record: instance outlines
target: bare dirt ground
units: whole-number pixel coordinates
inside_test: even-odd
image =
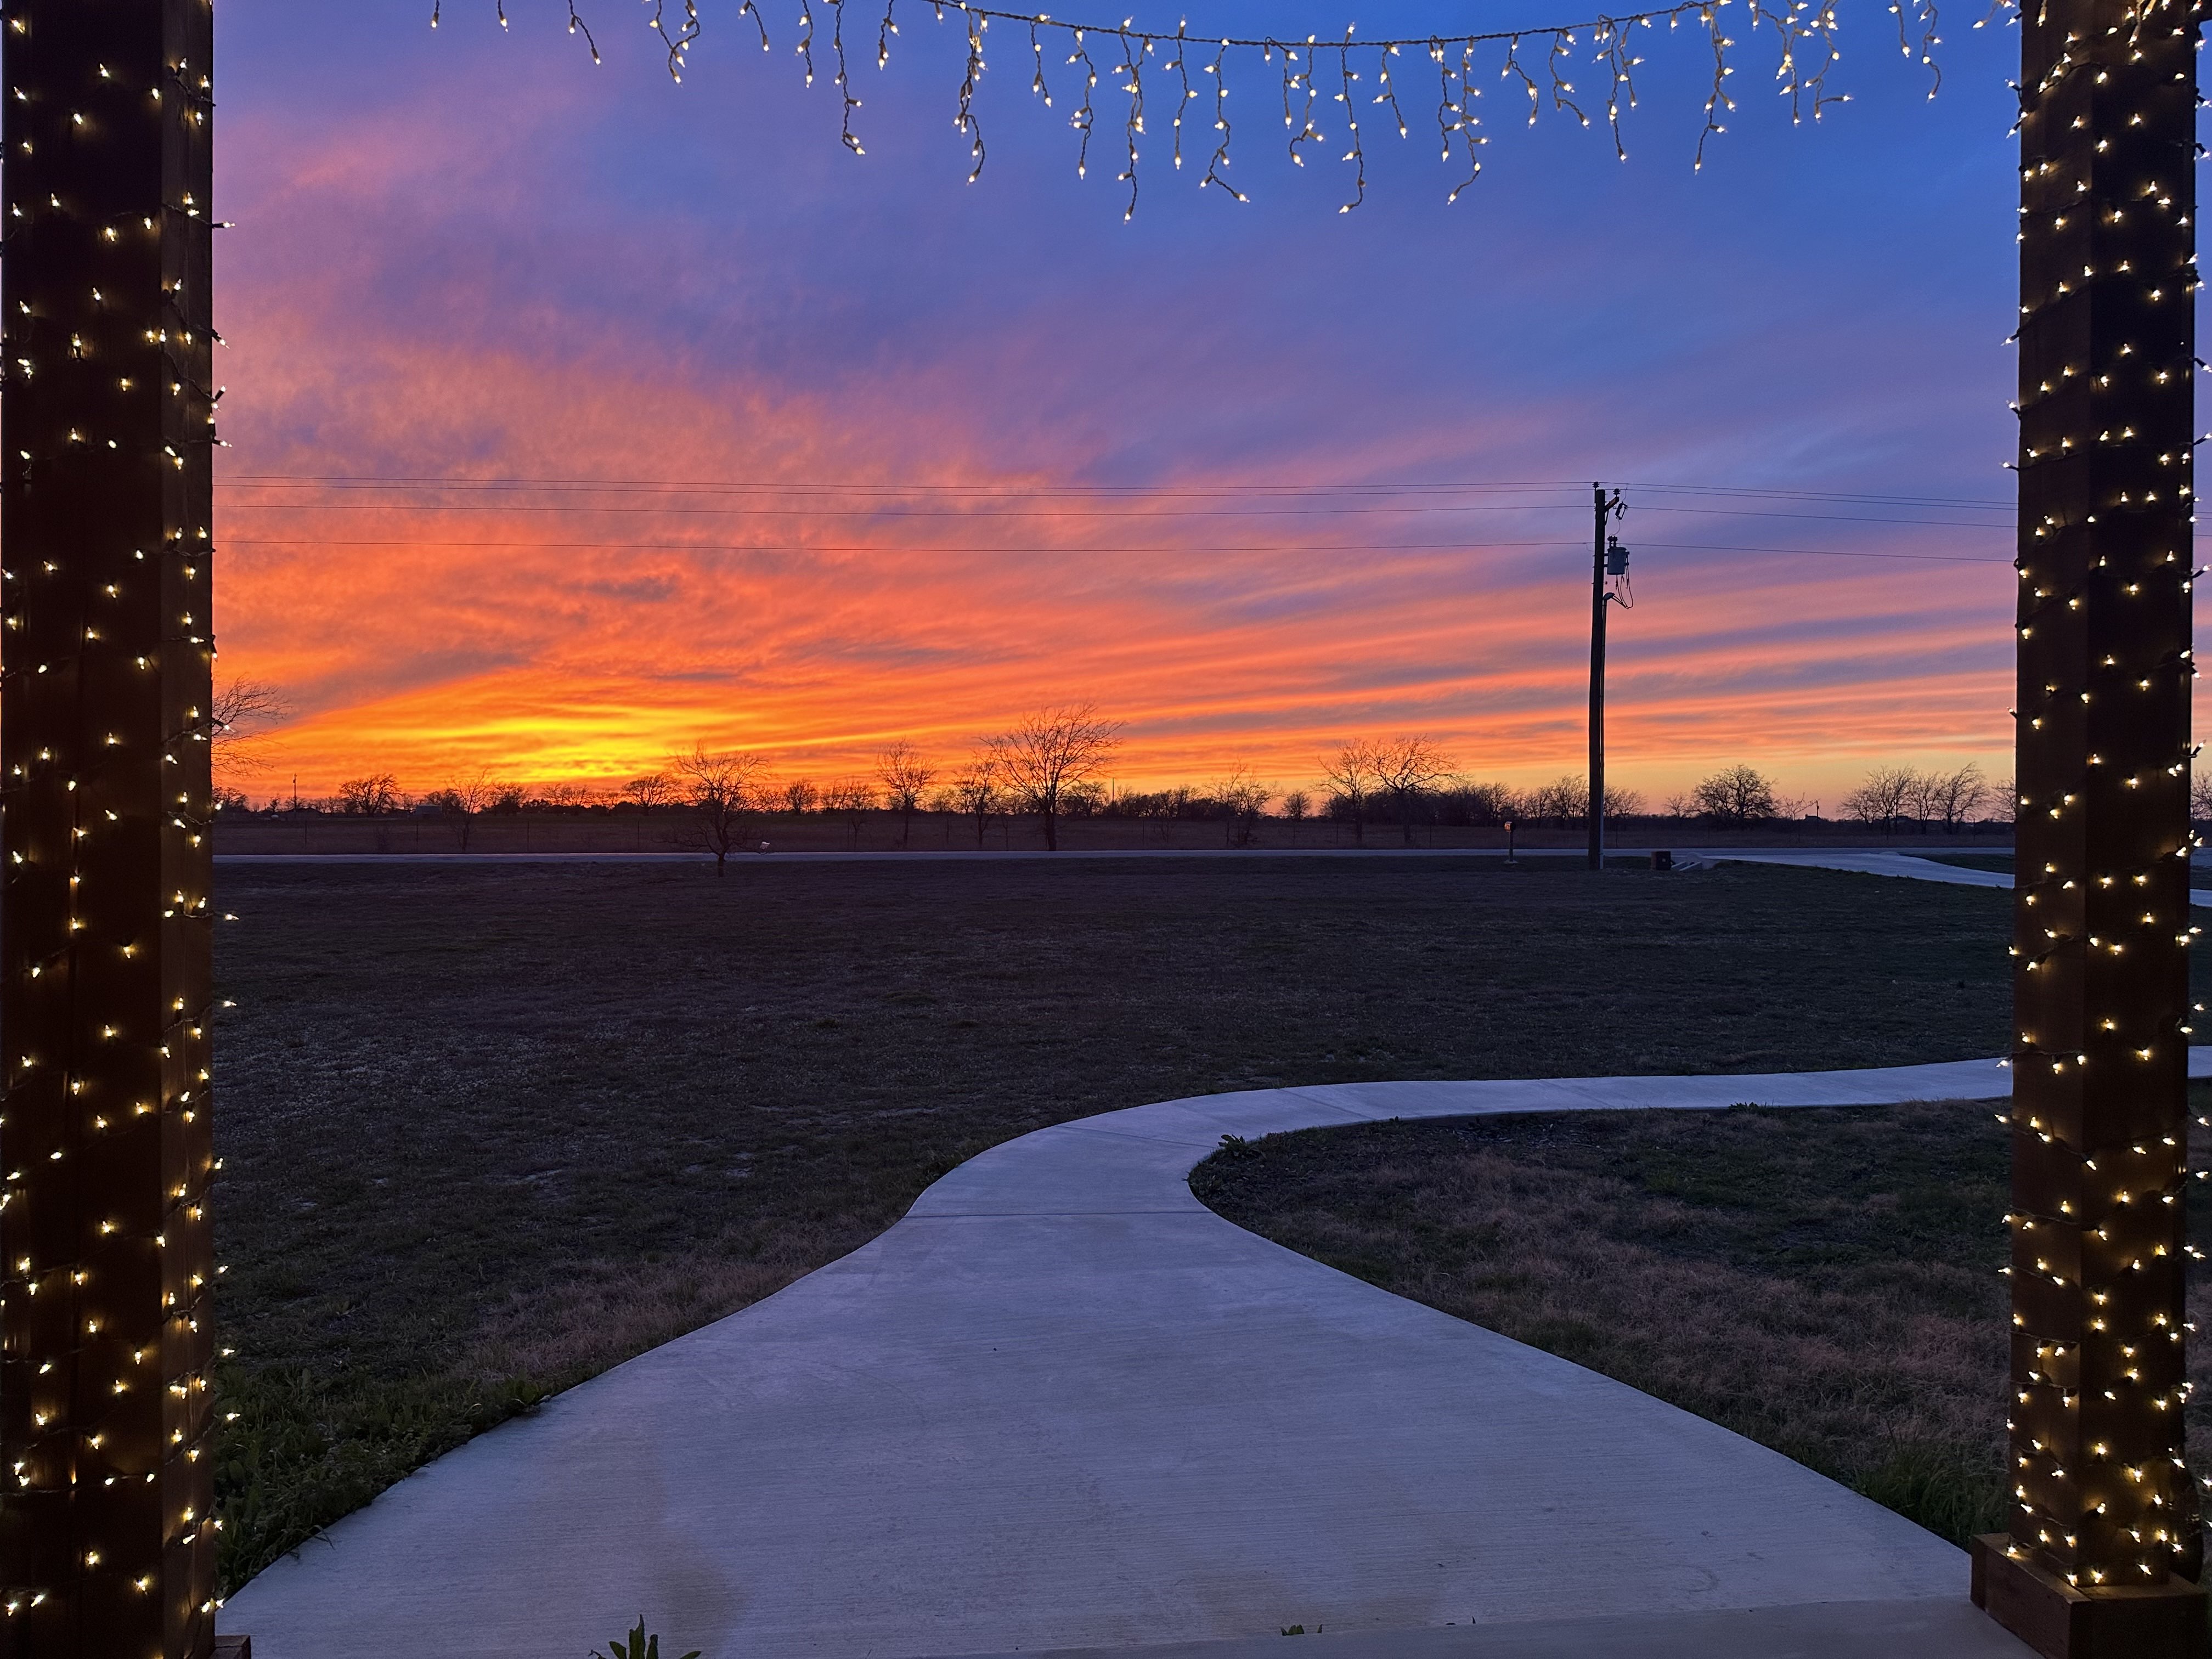
[[[217,820],[218,854],[311,854],[593,852],[696,853],[703,843],[689,813],[666,807],[655,811],[483,813],[467,823],[440,816],[351,817],[319,813],[225,814]],[[741,839],[775,852],[1042,850],[1043,831],[1034,817],[994,815],[980,834],[975,818],[941,813],[915,813],[910,823],[890,811],[756,815]],[[1628,819],[1608,830],[1608,842],[1623,847],[1864,846],[1905,852],[1988,847],[2009,851],[2008,834],[1881,835],[1844,824],[1790,823],[1725,830],[1670,819]],[[1385,815],[1358,830],[1347,822],[1262,818],[1252,830],[1255,848],[1439,848],[1497,851],[1507,846],[1504,829],[1416,824],[1410,834]],[[1231,828],[1218,819],[1062,819],[1059,838],[1064,850],[1225,849],[1232,843]],[[1582,848],[1587,833],[1578,825],[1528,824],[1516,828],[1515,846],[1522,849]]]
[[[219,1030],[219,1223],[231,1430],[220,1468],[228,1575],[234,1582],[431,1456],[542,1395],[768,1293],[881,1231],[936,1176],[984,1147],[1043,1124],[1153,1099],[1269,1085],[1377,1079],[1794,1069],[1959,1058],[2001,1051],[2008,998],[2005,893],[1765,866],[1592,875],[1571,860],[1333,860],[1256,857],[1245,860],[808,864],[592,866],[242,865],[221,869],[220,989],[239,1003]]]

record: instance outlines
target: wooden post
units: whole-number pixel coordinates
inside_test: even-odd
[[[0,1654],[33,1659],[205,1659],[214,1650],[210,1179],[211,489],[214,406],[210,347],[212,14],[204,0],[0,0],[0,64],[5,72],[4,395],[0,411],[0,1039],[6,1086],[0,1121]]]
[[[2193,238],[2194,12],[2179,0],[2029,0],[2023,15],[2017,767],[2011,1285],[2013,1307],[2008,1531],[1975,1540],[1972,1595],[1999,1621],[2051,1659],[2161,1659],[2206,1651],[2196,1486],[2184,1460],[2188,891]]]

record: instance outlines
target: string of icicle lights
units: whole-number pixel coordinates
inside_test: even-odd
[[[1031,71],[1030,92],[1050,108],[1072,88],[1081,99],[1068,118],[1078,137],[1077,173],[1085,177],[1099,125],[1098,88],[1102,73],[1111,79],[1129,219],[1138,203],[1139,153],[1150,137],[1149,114],[1166,113],[1173,168],[1212,146],[1198,183],[1246,202],[1248,194],[1231,183],[1231,70],[1233,64],[1277,82],[1290,161],[1336,150],[1354,179],[1346,213],[1364,202],[1368,178],[1360,110],[1380,108],[1402,139],[1413,131],[1406,109],[1428,97],[1427,73],[1436,76],[1434,118],[1443,160],[1466,168],[1448,198],[1453,202],[1480,177],[1487,137],[1476,106],[1492,65],[1534,125],[1544,107],[1590,126],[1585,106],[1600,100],[1619,157],[1627,159],[1622,115],[1636,104],[1638,33],[1690,27],[1710,47],[1713,71],[1694,161],[1734,110],[1731,17],[1771,32],[1778,51],[1773,75],[1796,123],[1850,97],[1826,84],[1838,58],[1835,0],[1690,0],[1623,15],[1515,30],[1358,40],[1351,24],[1340,38],[1207,37],[1136,27],[1083,23],[952,0],[903,0],[908,15],[921,8],[964,29],[967,46],[954,125],[970,140],[970,184],[981,175],[987,155],[977,103],[992,26],[1012,32]],[[852,83],[848,7],[867,7],[858,50],[872,28],[876,68],[888,66],[902,0],[798,0],[794,48],[810,86],[823,59],[842,100],[842,143],[856,156],[866,153],[853,123],[861,105]],[[677,81],[703,30],[699,0],[643,0]],[[1936,9],[1933,0],[1890,0],[1901,52],[1928,67],[1936,90]],[[769,27],[756,0],[740,0],[737,15],[752,21],[763,52],[773,49]],[[568,27],[599,61],[599,48],[576,0],[565,0]],[[1207,121],[1207,136],[1188,143],[1186,125]],[[1595,77],[1583,88],[1574,80],[1587,64]],[[501,27],[509,24],[503,0],[494,0]],[[439,23],[443,0],[433,0],[432,27]],[[828,9],[826,40],[814,7]],[[1335,137],[1322,125],[1341,120]]]

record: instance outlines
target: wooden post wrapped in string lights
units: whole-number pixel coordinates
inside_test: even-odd
[[[4,1043],[0,1311],[0,1654],[40,1659],[201,1659],[214,1650],[216,1534],[210,1452],[212,1255],[206,1195],[214,1165],[209,1121],[210,956],[210,568],[214,401],[210,363],[211,14],[206,0],[4,0],[0,11],[5,103],[5,397],[0,403],[0,1043]]]
[[[2195,14],[2185,0],[2033,0],[2022,17],[2017,775],[2011,1289],[2010,1528],[1975,1543],[1973,1597],[2000,1621],[2051,1659],[2169,1659],[2206,1652],[2197,1491],[2184,1459],[2187,993],[2192,465]]]
[[[4,402],[0,404],[0,1658],[202,1659],[215,1649],[210,1370],[210,457],[216,394],[209,372],[211,39],[208,0],[0,0],[7,85]],[[2014,1442],[2016,1506],[2009,1532],[1978,1542],[1978,1601],[2053,1658],[2201,1653],[2197,1503],[2181,1453],[2193,15],[2179,0],[2039,0],[2025,21]],[[1478,49],[1499,51],[1509,85],[1588,125],[1564,65],[1586,53],[1618,146],[1639,33],[1688,24],[1711,46],[1713,76],[1702,143],[1729,108],[1724,0],[1520,32],[1355,42],[1341,39],[1198,39],[1087,25],[945,0],[966,27],[958,122],[979,173],[984,149],[975,102],[991,23],[1017,30],[1032,92],[1050,102],[1045,40],[1082,102],[1069,117],[1087,164],[1102,66],[1120,100],[1126,211],[1133,211],[1148,85],[1164,92],[1169,161],[1181,169],[1186,118],[1206,121],[1201,184],[1243,199],[1229,182],[1231,53],[1255,57],[1279,83],[1289,159],[1325,143],[1354,173],[1346,209],[1364,199],[1359,112],[1379,106],[1407,133],[1393,65],[1425,58],[1437,77],[1434,120],[1445,158],[1480,173]],[[1777,89],[1817,118],[1833,58],[1834,8],[1750,0],[1738,13],[1781,50]],[[844,100],[844,143],[857,156],[842,0],[829,0],[830,39],[802,5],[797,50],[811,80],[817,51]],[[695,5],[654,0],[672,70],[699,35]],[[1932,11],[1895,6],[1900,46],[1925,63],[1934,43]],[[876,25],[877,64],[897,30],[888,0]]]

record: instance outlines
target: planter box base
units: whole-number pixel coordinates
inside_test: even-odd
[[[1972,1601],[2000,1625],[2046,1659],[2204,1659],[2208,1653],[2206,1590],[2197,1584],[2170,1576],[2161,1585],[2083,1592],[2024,1557],[2008,1554],[2008,1534],[1978,1535],[1972,1541]]]

